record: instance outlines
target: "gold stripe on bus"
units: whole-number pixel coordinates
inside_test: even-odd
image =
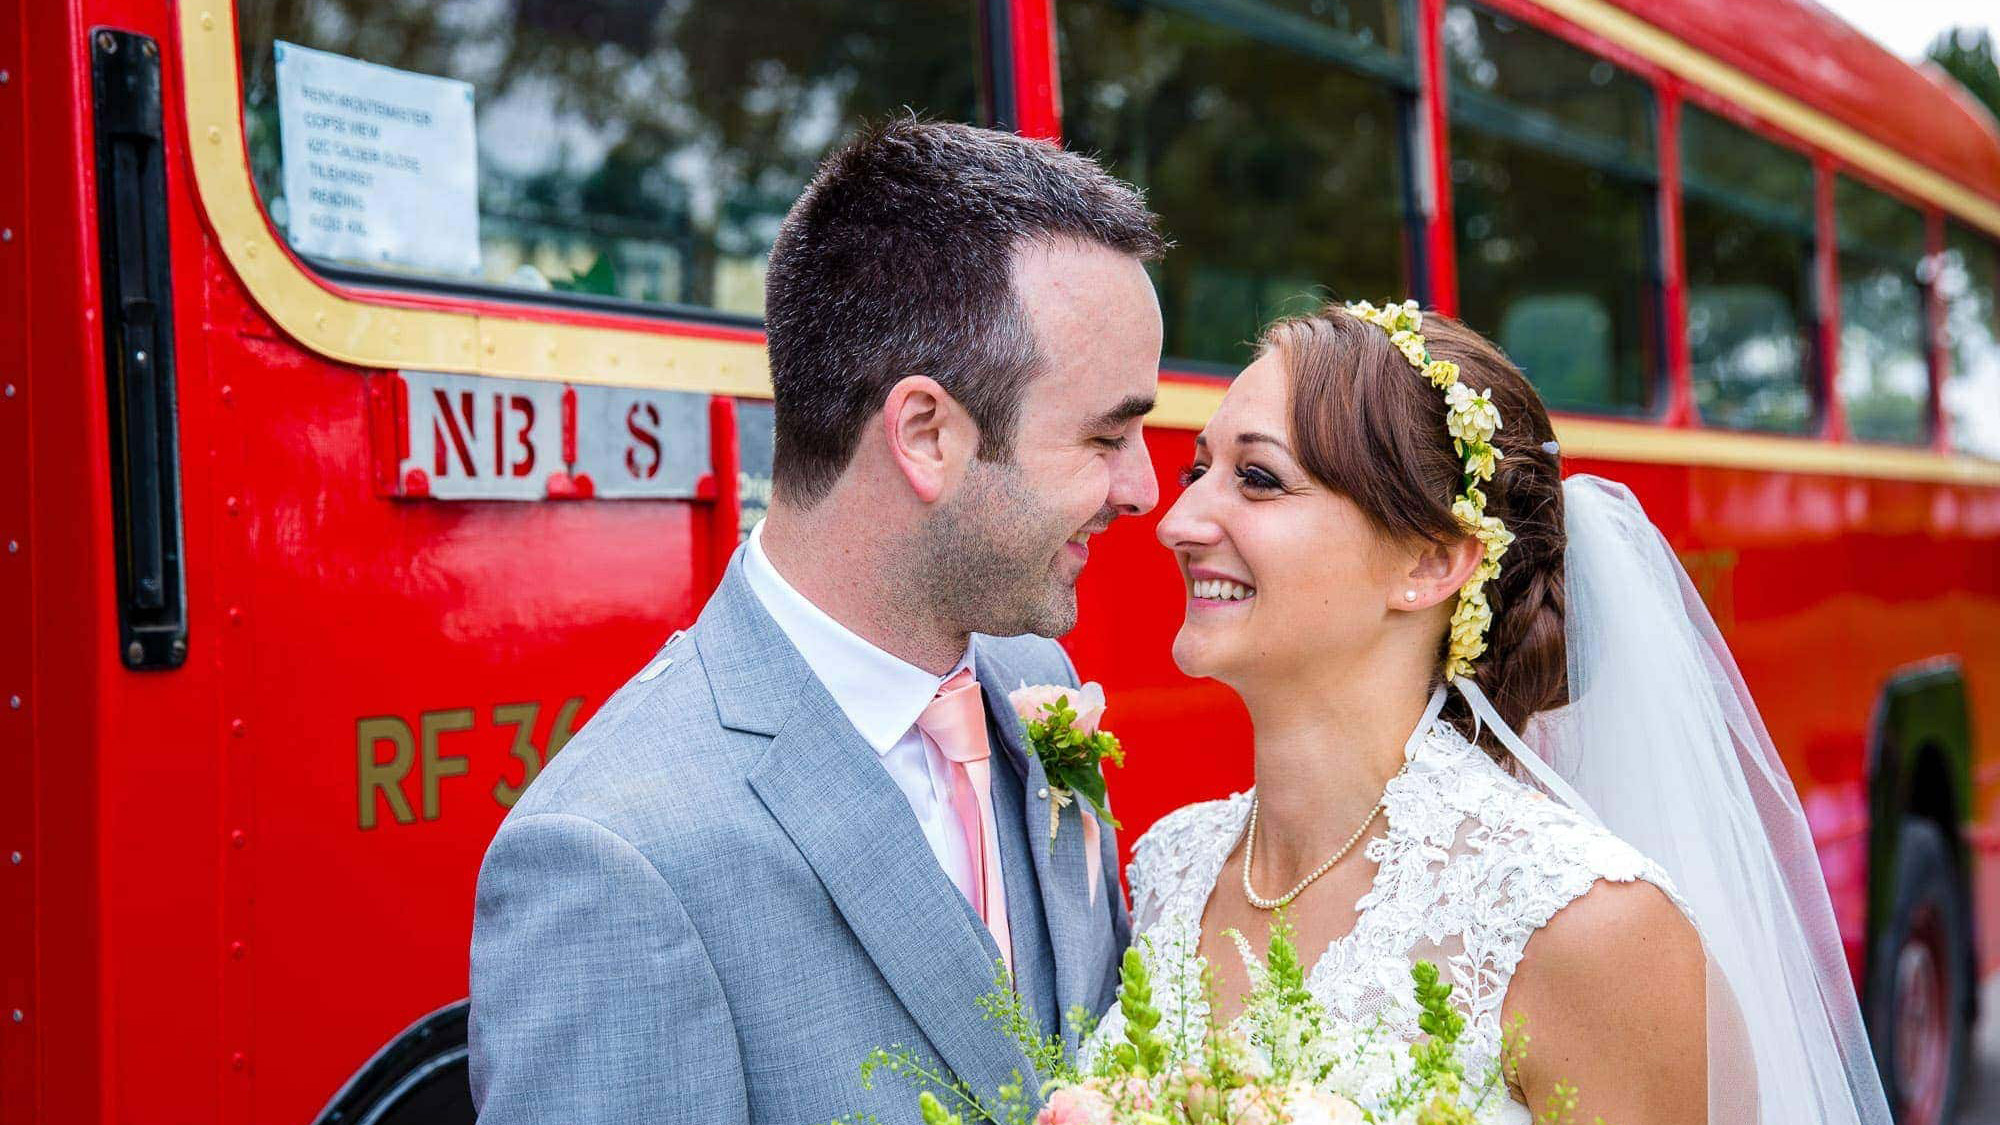
[[[1563,456],[1634,463],[1650,463],[1787,472],[1830,476],[1924,481],[1991,486],[2000,485],[2000,463],[1966,456],[1859,443],[1837,443],[1814,438],[1737,433],[1560,415],[1554,419]],[[1161,381],[1156,409],[1146,418],[1146,424],[1165,429],[1200,430],[1219,406],[1227,384],[1220,381],[1195,381],[1167,377]]]
[[[534,317],[400,307],[335,293],[283,250],[256,197],[245,152],[235,10],[226,0],[179,4],[185,105],[198,196],[220,246],[257,304],[303,347],[337,361],[374,368],[402,368],[770,397],[767,355],[758,343],[687,337],[666,328],[610,328],[557,323]],[[2000,206],[1600,0],[1534,0],[1550,10],[1748,108],[1892,183],[2000,234]],[[1207,418],[1206,393],[1164,388],[1157,424],[1197,429]]]

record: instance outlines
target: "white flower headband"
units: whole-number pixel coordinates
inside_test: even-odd
[[[1450,508],[1464,532],[1479,539],[1484,551],[1482,560],[1461,588],[1450,624],[1450,641],[1444,671],[1447,680],[1470,675],[1473,661],[1483,653],[1493,614],[1483,588],[1500,573],[1500,560],[1514,538],[1499,518],[1485,516],[1486,496],[1478,485],[1492,478],[1501,455],[1490,440],[1503,423],[1488,390],[1476,391],[1458,381],[1458,364],[1430,358],[1421,331],[1422,315],[1414,299],[1378,308],[1366,301],[1346,304],[1347,312],[1388,332],[1392,344],[1436,387],[1443,390],[1448,410],[1446,425],[1463,465],[1461,492]]]

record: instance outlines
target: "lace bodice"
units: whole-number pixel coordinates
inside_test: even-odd
[[[1386,830],[1366,845],[1365,856],[1379,866],[1370,890],[1357,901],[1355,925],[1347,935],[1332,942],[1309,970],[1308,989],[1339,1021],[1381,1024],[1405,1043],[1420,1037],[1410,966],[1419,958],[1439,964],[1467,1021],[1463,1039],[1471,1074],[1483,1071],[1500,1056],[1502,1000],[1531,935],[1598,881],[1647,880],[1680,902],[1663,871],[1623,841],[1510,774],[1442,720],[1411,744],[1408,763],[1384,791]],[[1159,821],[1138,842],[1128,871],[1137,946],[1147,965],[1162,1021],[1159,1031],[1169,1043],[1199,1044],[1209,1021],[1199,948],[1201,916],[1221,870],[1240,838],[1250,806],[1249,793],[1183,807]],[[1084,1048],[1086,1058],[1124,1035],[1123,1014],[1114,1004]],[[1526,1108],[1509,1101],[1511,1120],[1528,1121]]]

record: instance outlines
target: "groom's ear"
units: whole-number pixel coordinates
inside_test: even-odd
[[[977,448],[978,430],[967,411],[934,380],[924,376],[909,376],[894,384],[885,400],[881,419],[888,455],[920,501],[927,504],[936,502],[956,485]]]

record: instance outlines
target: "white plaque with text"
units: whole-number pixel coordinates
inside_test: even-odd
[[[279,41],[274,45],[288,239],[297,252],[333,259],[456,275],[477,275],[480,264],[474,100],[470,83],[403,71]]]

